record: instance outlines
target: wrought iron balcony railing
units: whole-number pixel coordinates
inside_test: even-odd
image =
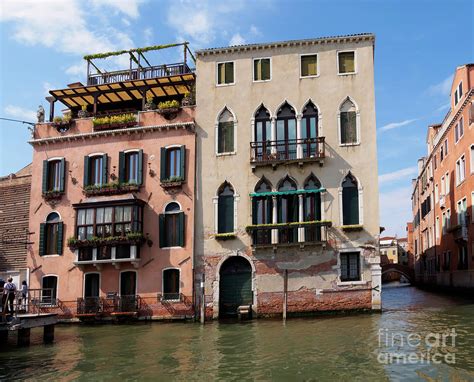
[[[291,161],[301,162],[310,161],[317,161],[321,162],[325,157],[325,137],[314,137],[316,138],[293,139],[288,140],[266,141],[258,141],[250,143],[251,151],[251,164],[258,165],[277,164],[282,162]]]
[[[248,226],[246,231],[252,236],[252,244],[254,247],[273,246],[295,244],[304,245],[305,243],[310,244],[320,244],[327,242],[328,234],[328,228],[332,226],[332,222],[328,221],[311,221],[307,222],[298,222],[256,225]]]
[[[186,74],[192,72],[186,63],[176,63],[172,64],[137,68],[130,70],[122,70],[109,72],[105,73],[89,74],[88,78],[87,85],[97,85],[135,80],[157,78]]]

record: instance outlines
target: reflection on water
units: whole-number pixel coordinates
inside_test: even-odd
[[[131,325],[73,326],[57,326],[55,345],[42,345],[42,331],[32,331],[32,346],[20,349],[13,345],[15,338],[11,336],[9,348],[0,352],[0,379],[61,379],[66,380],[149,379],[208,380],[212,379],[307,380],[348,380],[354,377],[364,381],[381,380],[403,381],[410,380],[474,380],[474,303],[463,299],[454,299],[425,292],[412,287],[386,288],[383,293],[384,313],[297,319],[289,319],[286,324],[279,320],[262,320],[243,323],[209,323],[204,326],[192,323],[158,323]],[[425,334],[430,332],[437,333],[454,327],[458,335],[455,349],[456,365],[443,364],[385,365],[378,362],[378,355],[384,351],[407,352],[406,346],[379,344],[379,329],[386,329],[407,335],[411,333]]]

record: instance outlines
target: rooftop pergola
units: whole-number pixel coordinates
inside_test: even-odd
[[[123,102],[141,101],[143,107],[148,97],[158,98],[182,96],[191,91],[195,78],[194,72],[188,65],[188,57],[195,63],[195,58],[188,46],[188,42],[132,49],[84,56],[87,63],[87,86],[80,83],[69,84],[68,88],[50,91],[51,96],[46,98],[50,103],[50,122],[54,116],[54,104],[58,100],[72,110],[78,110],[84,106],[95,114],[97,113],[97,106]],[[183,61],[178,63],[166,64],[155,66],[151,65],[146,56],[146,52],[172,48],[183,47]],[[98,60],[121,55],[129,55],[130,65],[128,69],[109,72],[99,68]]]

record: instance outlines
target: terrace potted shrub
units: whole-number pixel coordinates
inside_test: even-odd
[[[81,108],[82,109],[78,111],[78,118],[86,118],[88,117],[87,106],[88,105],[82,105]]]
[[[100,130],[115,129],[131,127],[137,124],[135,115],[132,113],[126,113],[128,114],[112,115],[114,116],[95,117],[93,120],[94,130]]]
[[[72,118],[71,117],[71,113],[67,113],[63,115],[65,116],[58,116],[54,117],[52,125],[58,132],[63,133],[69,130],[71,123]]]
[[[155,110],[156,108],[156,104],[152,101],[154,100],[153,96],[147,96],[146,100],[148,101],[145,103],[144,110],[146,111]]]
[[[176,100],[170,100],[172,101],[168,101],[160,102],[158,105],[158,112],[166,118],[164,119],[170,120],[176,118],[177,115],[181,107],[180,103]]]

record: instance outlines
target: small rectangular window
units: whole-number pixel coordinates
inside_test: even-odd
[[[234,82],[234,62],[226,62],[222,63],[218,63],[217,71],[218,69],[217,77],[218,83],[219,85],[226,84],[233,84]]]
[[[346,253],[341,253],[340,256],[341,275],[340,277],[341,281],[360,281],[361,277],[360,268],[360,252],[348,252]]]
[[[317,68],[317,55],[315,54],[313,55],[302,55],[301,58],[301,77],[313,76],[317,76],[318,75]]]
[[[353,51],[349,52],[339,52],[338,55],[339,70],[339,74],[344,74],[355,73],[355,53],[356,52]]]
[[[254,81],[267,81],[271,79],[271,62],[270,58],[261,58],[259,59],[254,59]]]
[[[130,183],[138,183],[139,162],[138,157],[139,157],[139,153],[135,151],[136,152],[129,152],[125,153],[125,182]]]

